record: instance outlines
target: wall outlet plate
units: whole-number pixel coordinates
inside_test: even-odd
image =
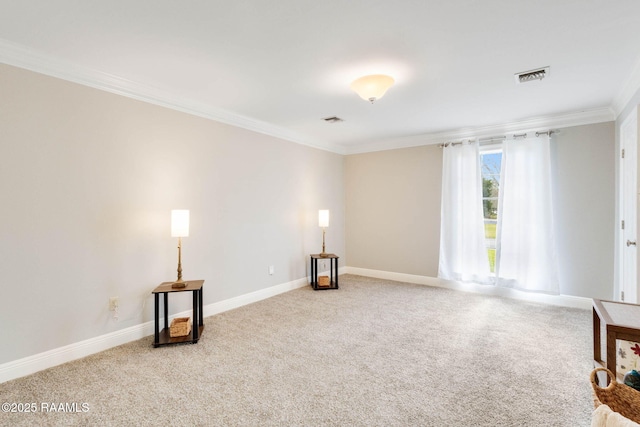
[[[119,302],[119,298],[117,297],[111,297],[109,300],[109,311],[114,311],[118,308]]]

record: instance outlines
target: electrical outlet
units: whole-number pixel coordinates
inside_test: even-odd
[[[269,268],[269,275],[273,275],[275,271],[275,269],[273,265],[270,265]]]
[[[109,311],[116,311],[119,305],[119,298],[117,297],[111,297],[109,300]]]

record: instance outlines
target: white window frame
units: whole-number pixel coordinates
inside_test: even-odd
[[[484,155],[502,153],[502,143],[490,143],[492,144],[480,145],[479,150],[481,165],[484,164],[482,160]],[[485,236],[485,246],[487,250],[487,256],[489,256],[489,250],[494,248],[495,252],[494,263],[498,256],[499,250],[499,242],[497,232],[497,224],[498,218],[496,218],[496,239],[487,239]],[[502,175],[501,177],[502,170],[499,173],[499,186],[502,187]],[[483,203],[483,217],[484,215],[484,200],[490,199],[489,198],[482,197]],[[491,269],[491,273],[495,273],[495,263]],[[496,199],[496,209],[500,208],[498,205],[499,201]],[[484,218],[485,225],[488,219]]]

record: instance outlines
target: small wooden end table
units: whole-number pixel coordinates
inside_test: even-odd
[[[338,261],[339,257],[334,254],[325,254],[324,256],[320,254],[310,254],[311,260],[311,283],[310,283],[314,290],[339,289],[338,278]],[[330,260],[330,279],[329,286],[319,286],[318,279],[318,268],[317,266],[318,260]]]
[[[606,367],[616,377],[616,340],[622,340],[640,342],[640,305],[620,302],[594,299],[593,302],[594,366],[601,367]],[[601,324],[604,324],[606,331],[606,362],[602,360],[601,349]]]
[[[197,343],[202,334],[204,328],[203,319],[203,288],[204,280],[188,280],[186,287],[180,288],[172,288],[173,282],[163,282],[152,291],[154,298],[154,339],[153,346],[155,347],[178,344],[193,343]],[[170,337],[170,332],[168,310],[168,293],[185,292],[191,290],[193,297],[193,311],[192,332],[186,336],[174,337]],[[159,299],[160,294],[164,294],[164,328],[161,332],[159,329]]]

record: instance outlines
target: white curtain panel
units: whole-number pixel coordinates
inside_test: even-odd
[[[445,279],[463,281],[472,281],[482,283],[490,283],[490,272],[487,252],[484,242],[484,227],[482,201],[482,188],[480,158],[477,143],[450,145],[443,149],[443,165],[440,252],[438,277]]]
[[[499,244],[496,269],[497,284],[522,290],[558,294],[559,288],[553,227],[550,161],[550,142],[548,136],[513,140],[506,140],[503,145],[502,166],[498,221],[498,238]]]

